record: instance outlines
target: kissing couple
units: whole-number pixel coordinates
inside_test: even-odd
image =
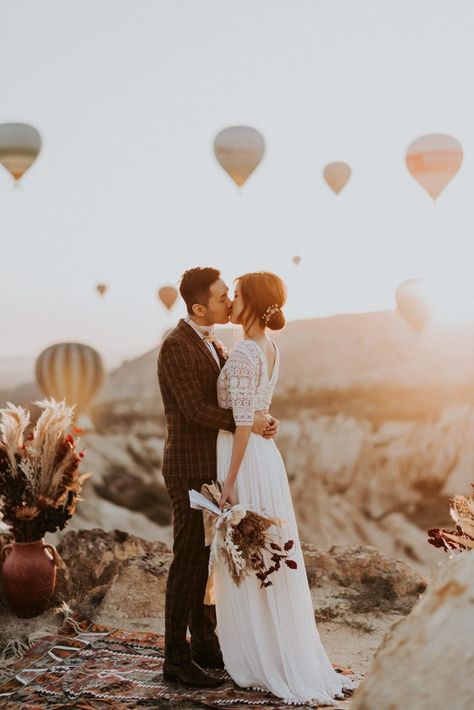
[[[285,327],[286,286],[280,277],[270,272],[247,273],[235,279],[233,301],[228,288],[217,269],[197,267],[184,272],[179,289],[188,313],[163,341],[158,358],[158,376],[167,425],[162,472],[172,505],[174,544],[166,591],[165,624],[164,679],[195,687],[216,687],[223,682],[211,669],[225,669],[238,686],[262,690],[293,704],[333,704],[333,698],[343,697],[342,689],[353,689],[353,681],[335,671],[321,642],[316,625],[285,465],[275,442],[280,423],[269,413],[280,364],[279,350],[268,333]],[[216,481],[222,486],[219,508],[239,502],[249,509],[285,520],[294,543],[295,570],[282,565],[271,586],[262,588],[255,575],[249,575],[237,587],[223,558],[216,561],[212,572],[215,606],[203,603],[208,579],[209,548],[205,544],[202,512],[191,508],[188,491]],[[228,354],[214,335],[213,325],[230,323],[241,326],[243,339]]]

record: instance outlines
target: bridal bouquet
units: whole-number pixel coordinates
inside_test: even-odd
[[[84,482],[91,474],[79,472],[79,466],[84,455],[84,451],[78,451],[78,441],[68,432],[72,425],[73,407],[68,407],[65,402],[58,402],[52,399],[35,402],[43,411],[34,428],[28,432],[30,414],[24,409],[9,402],[6,408],[0,410],[0,517],[11,530],[16,542],[31,542],[42,538],[45,533],[63,529],[73,514]]]
[[[289,569],[297,569],[297,562],[289,558],[294,550],[294,540],[289,539],[283,542],[280,536],[269,531],[273,527],[281,528],[285,524],[284,520],[247,510],[240,504],[230,506],[222,511],[217,504],[221,493],[220,484],[203,484],[200,493],[194,490],[189,491],[190,504],[192,508],[203,510],[206,545],[211,545],[210,553],[209,570],[211,574],[213,564],[219,555],[223,556],[235,585],[239,586],[242,580],[253,572],[260,581],[262,588],[272,586],[272,581],[268,579],[270,575],[279,570],[283,562]]]
[[[465,550],[474,549],[474,492],[469,497],[457,495],[450,499],[451,505],[450,510],[450,514],[456,525],[456,530],[446,530],[442,528],[432,528],[428,530],[429,539],[428,542],[434,546],[439,547],[448,551],[456,551],[460,552]],[[472,486],[474,489],[474,482]]]

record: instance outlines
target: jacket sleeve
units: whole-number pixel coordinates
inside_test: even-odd
[[[158,368],[187,422],[213,429],[222,429],[233,432],[235,431],[235,424],[232,410],[222,408],[204,399],[200,385],[195,373],[190,367],[189,356],[185,349],[178,343],[165,342],[162,346],[159,357]]]

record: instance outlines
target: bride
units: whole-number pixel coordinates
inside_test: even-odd
[[[342,688],[354,688],[353,681],[335,671],[324,649],[316,626],[285,466],[273,439],[266,439],[251,433],[254,412],[269,409],[279,370],[279,350],[267,334],[267,329],[276,330],[283,328],[285,320],[282,310],[286,297],[286,286],[277,275],[266,272],[244,274],[237,279],[231,317],[232,323],[243,325],[244,339],[234,349],[220,373],[217,385],[219,406],[232,409],[236,425],[235,434],[220,429],[217,442],[217,478],[223,485],[220,507],[238,502],[258,512],[285,519],[296,548],[293,558],[297,563],[297,569],[290,569],[284,565],[272,577],[273,585],[263,589],[255,575],[250,575],[237,587],[231,578],[224,560],[220,557],[214,565],[213,578],[216,605],[217,631],[226,669],[237,685],[265,690],[292,704],[331,704],[335,697],[342,697]]]

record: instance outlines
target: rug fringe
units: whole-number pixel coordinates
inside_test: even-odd
[[[2,649],[0,656],[0,673],[8,671],[13,663],[23,657],[32,647],[38,640],[47,636],[51,635],[51,632],[36,631],[29,634],[26,638],[10,639]]]
[[[0,651],[0,674],[9,672],[11,664],[23,657],[32,647],[36,642],[43,638],[51,635],[55,631],[51,630],[46,631],[39,630],[31,632],[28,636],[13,639],[9,639]],[[73,617],[74,613],[70,606],[66,602],[62,602],[61,605],[53,610],[55,614],[63,614],[65,621],[68,621],[75,630],[81,631]]]
[[[64,617],[64,623],[68,623],[71,627],[77,633],[83,633],[83,629],[78,622],[75,617],[75,613],[66,601],[63,601],[60,606],[56,609],[56,613],[62,613]]]

